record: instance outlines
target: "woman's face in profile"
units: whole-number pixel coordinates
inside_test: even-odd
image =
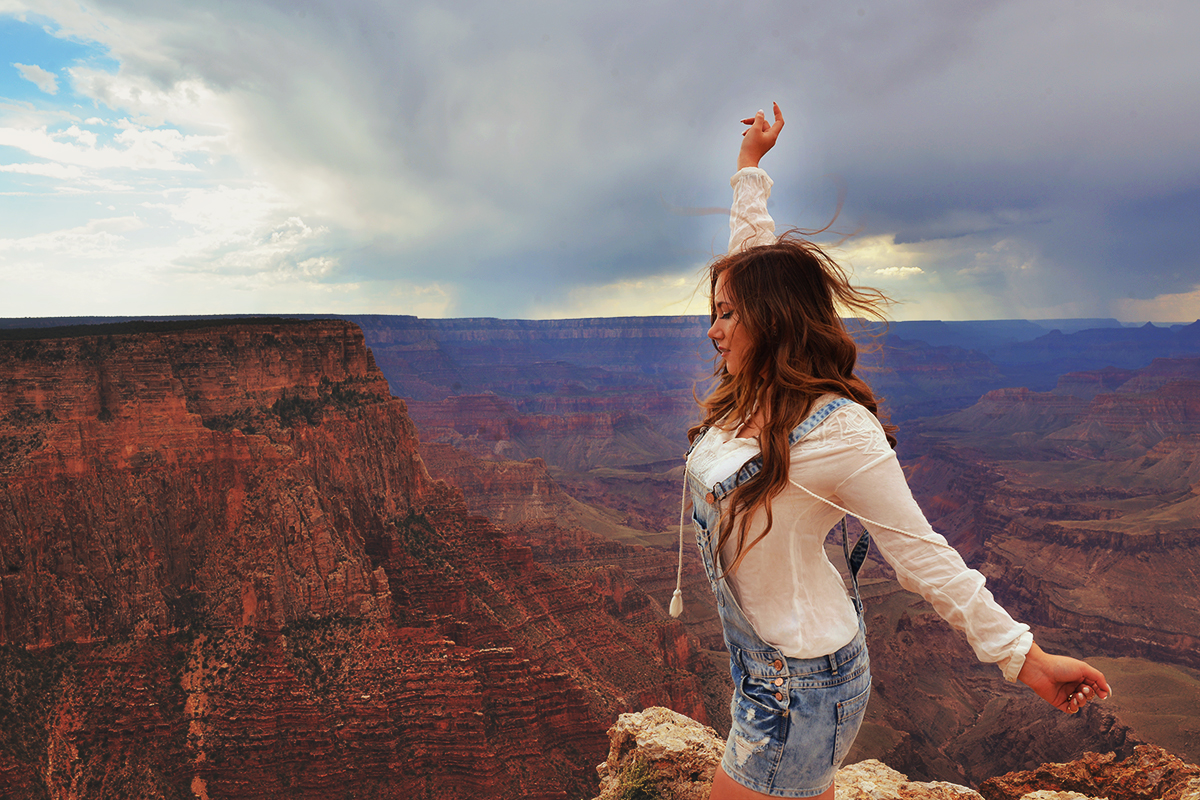
[[[707,334],[717,347],[724,361],[727,372],[731,375],[736,375],[749,358],[754,345],[753,338],[744,325],[740,324],[740,319],[737,306],[728,290],[725,279],[725,272],[718,276],[714,291],[713,303],[716,317]]]

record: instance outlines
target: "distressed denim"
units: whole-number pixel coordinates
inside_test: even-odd
[[[714,552],[722,499],[737,485],[756,476],[761,468],[761,459],[753,459],[731,476],[709,488],[688,473],[698,547],[717,602],[729,654],[734,693],[731,705],[732,724],[721,766],[733,780],[755,791],[778,797],[814,797],[829,788],[860,727],[870,692],[870,673],[861,610],[856,638],[833,654],[813,659],[789,658],[760,638],[739,607],[735,595],[720,571]],[[839,399],[819,409],[790,433],[790,445],[798,441],[847,400]]]

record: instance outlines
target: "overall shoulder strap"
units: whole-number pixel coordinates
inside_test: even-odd
[[[848,398],[838,397],[828,403],[815,410],[789,434],[789,445],[793,445],[802,439],[823,422],[836,410],[852,403]]]
[[[869,550],[871,542],[870,533],[864,528],[862,535],[856,541],[852,549],[849,545],[849,539],[846,521],[844,515],[840,522],[842,533],[843,550],[850,573],[854,594],[854,600],[856,611],[861,617],[863,613],[863,605],[859,589],[858,576]]]
[[[837,410],[853,402],[841,396],[814,411],[791,431],[788,438],[789,447],[793,446],[814,430]],[[737,486],[755,477],[762,469],[762,455],[760,453],[747,461],[730,477],[712,487],[713,497],[718,500],[722,499]]]

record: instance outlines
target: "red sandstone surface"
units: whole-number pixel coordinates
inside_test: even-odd
[[[1161,748],[1140,745],[1128,759],[1118,760],[1111,754],[1088,753],[1082,758],[1070,763],[1047,763],[1034,770],[1011,773],[984,781],[979,790],[987,800],[1019,800],[1031,791],[1075,792],[1091,797],[1104,797],[1110,800],[1178,800],[1186,795],[1191,798],[1200,787],[1200,767],[1186,763]]]
[[[571,797],[588,795],[606,748],[605,731],[619,712],[657,703],[706,719],[697,645],[617,568],[558,570],[536,564],[531,546],[467,511],[459,491],[428,477],[404,403],[391,397],[357,327],[338,321],[206,327],[140,335],[115,333],[0,343],[0,746],[0,796],[279,797]]]

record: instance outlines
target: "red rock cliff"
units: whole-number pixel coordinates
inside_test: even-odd
[[[203,595],[205,608],[219,622],[275,630],[292,618],[337,612],[379,617],[388,611],[388,580],[367,559],[363,546],[370,529],[418,503],[430,482],[415,452],[415,432],[400,402],[391,398],[356,328],[341,322],[183,330],[166,335],[109,335],[0,344],[0,433],[5,443],[0,511],[0,549],[5,565],[0,591],[0,642],[34,646],[83,641],[128,631],[163,632],[178,626],[178,606],[189,593]]]
[[[703,719],[703,699],[679,625],[611,602],[620,576],[562,573],[534,564],[530,549],[465,509],[460,492],[428,478],[403,401],[392,398],[354,324],[321,321],[241,323],[129,335],[110,328],[91,335],[0,342],[0,737],[0,796],[279,797],[564,797],[588,795],[606,747],[604,733],[619,712],[662,703]]]

